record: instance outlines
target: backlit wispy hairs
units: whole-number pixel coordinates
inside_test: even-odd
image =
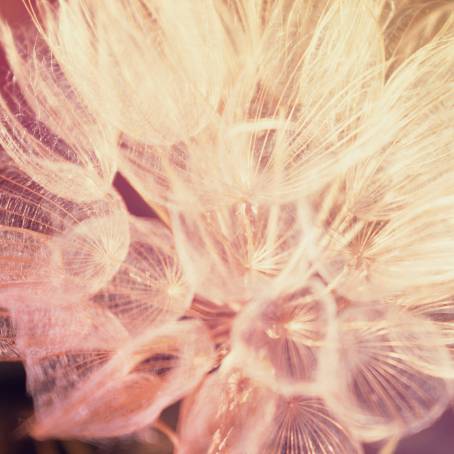
[[[400,437],[430,425],[450,403],[454,348],[454,19],[452,2],[373,0],[59,0],[55,2],[40,0],[35,8],[27,3],[35,27],[20,31],[1,25],[1,41],[12,74],[0,100],[0,355],[3,360],[23,361],[36,412],[27,427],[32,436],[95,439],[128,435],[156,424],[162,410],[183,398],[177,434],[168,433],[179,453],[360,453],[361,442]],[[116,172],[122,173],[155,211],[160,219],[141,219],[131,216],[112,184]]]

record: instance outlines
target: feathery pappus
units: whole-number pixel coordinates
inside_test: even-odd
[[[42,0],[24,0],[32,20],[28,27],[16,28],[0,23],[0,40],[10,73],[0,95],[0,361],[22,361],[27,375],[27,388],[34,401],[34,416],[24,425],[32,437],[91,440],[142,435],[153,427],[166,433],[178,454],[360,454],[363,443],[401,438],[431,425],[451,403],[454,369],[454,5],[452,1],[406,0]],[[125,177],[156,214],[152,219],[133,216],[113,183],[117,173]],[[179,425],[174,432],[159,419],[163,410],[180,401]]]

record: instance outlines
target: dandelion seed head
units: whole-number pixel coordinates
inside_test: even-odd
[[[24,362],[35,414],[25,427],[36,438],[102,439],[137,435],[148,441],[157,429],[168,435],[178,453],[362,453],[361,443],[405,436],[431,425],[450,403],[454,373],[454,206],[452,153],[454,10],[449,0],[432,3],[384,0],[224,0],[138,1],[38,0],[35,7],[26,2],[33,23],[22,30],[0,25],[0,41],[11,73],[0,95],[0,360]],[[154,218],[139,218],[130,214],[113,182],[119,172],[153,210]],[[177,431],[173,432],[158,421],[162,410],[181,401]]]

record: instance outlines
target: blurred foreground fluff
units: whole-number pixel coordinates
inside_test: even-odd
[[[99,439],[146,433],[152,426],[165,430],[179,453],[327,453],[362,453],[361,442],[404,436],[430,425],[450,403],[454,376],[454,37],[453,2],[434,2],[380,0],[98,0],[61,0],[31,8],[34,30],[12,30],[2,24],[1,40],[12,74],[0,101],[0,359],[23,362],[36,414],[24,427],[35,437]],[[131,216],[111,183],[117,171],[124,175],[159,216],[153,220]],[[158,419],[164,409],[183,398],[177,433],[172,433]]]

